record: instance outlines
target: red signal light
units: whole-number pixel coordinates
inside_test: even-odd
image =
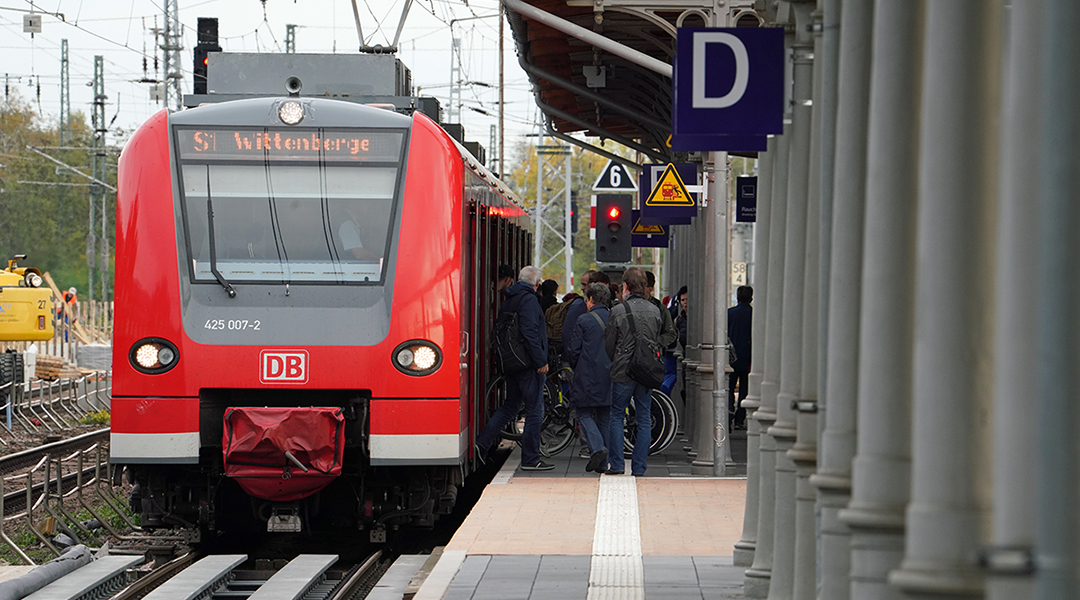
[[[608,217],[612,219],[616,219],[620,216],[620,211],[618,207],[611,206],[608,211]]]
[[[204,65],[208,65],[208,56],[206,57],[204,57],[203,62]]]

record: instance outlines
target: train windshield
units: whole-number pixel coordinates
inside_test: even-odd
[[[176,132],[184,222],[192,275],[194,281],[218,281],[214,270],[230,283],[381,283],[385,275],[385,260],[391,246],[395,207],[401,183],[404,137],[403,130],[253,129],[178,128]]]

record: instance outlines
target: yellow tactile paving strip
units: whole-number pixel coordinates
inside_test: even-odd
[[[639,478],[637,482],[642,554],[646,556],[732,556],[734,544],[741,538],[746,490],[746,479],[715,479]]]
[[[505,485],[489,485],[467,519],[445,550],[490,555],[539,554],[592,555],[599,484],[597,478],[515,478]],[[741,538],[746,480],[740,479],[636,478],[642,555],[687,556],[731,556],[734,544]]]
[[[489,485],[468,517],[447,546],[446,550],[465,550],[468,554],[517,555],[544,554],[590,555],[592,551],[599,483],[595,478],[514,478],[506,485]]]

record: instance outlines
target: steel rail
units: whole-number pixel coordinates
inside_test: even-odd
[[[154,569],[148,574],[142,577],[113,596],[110,600],[136,600],[144,596],[179,572],[186,568],[202,557],[201,553],[197,551],[191,551]]]
[[[383,550],[378,550],[352,571],[348,577],[340,584],[336,587],[334,591],[328,596],[327,600],[349,600],[366,584],[368,579],[375,571],[383,554]]]
[[[34,465],[43,457],[49,455],[64,455],[91,447],[95,444],[109,439],[110,428],[106,428],[65,440],[44,445],[0,458],[0,475],[5,475]]]

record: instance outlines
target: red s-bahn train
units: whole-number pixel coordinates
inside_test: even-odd
[[[171,114],[161,111],[144,124],[125,147],[119,164],[111,458],[137,484],[132,501],[145,527],[183,527],[211,534],[236,528],[276,531],[367,530],[378,540],[388,528],[428,525],[451,509],[464,479],[476,466],[472,443],[492,407],[482,406],[482,387],[491,374],[489,340],[497,299],[495,275],[498,264],[525,265],[529,255],[528,217],[507,188],[428,117],[337,100],[291,96],[221,102]]]

